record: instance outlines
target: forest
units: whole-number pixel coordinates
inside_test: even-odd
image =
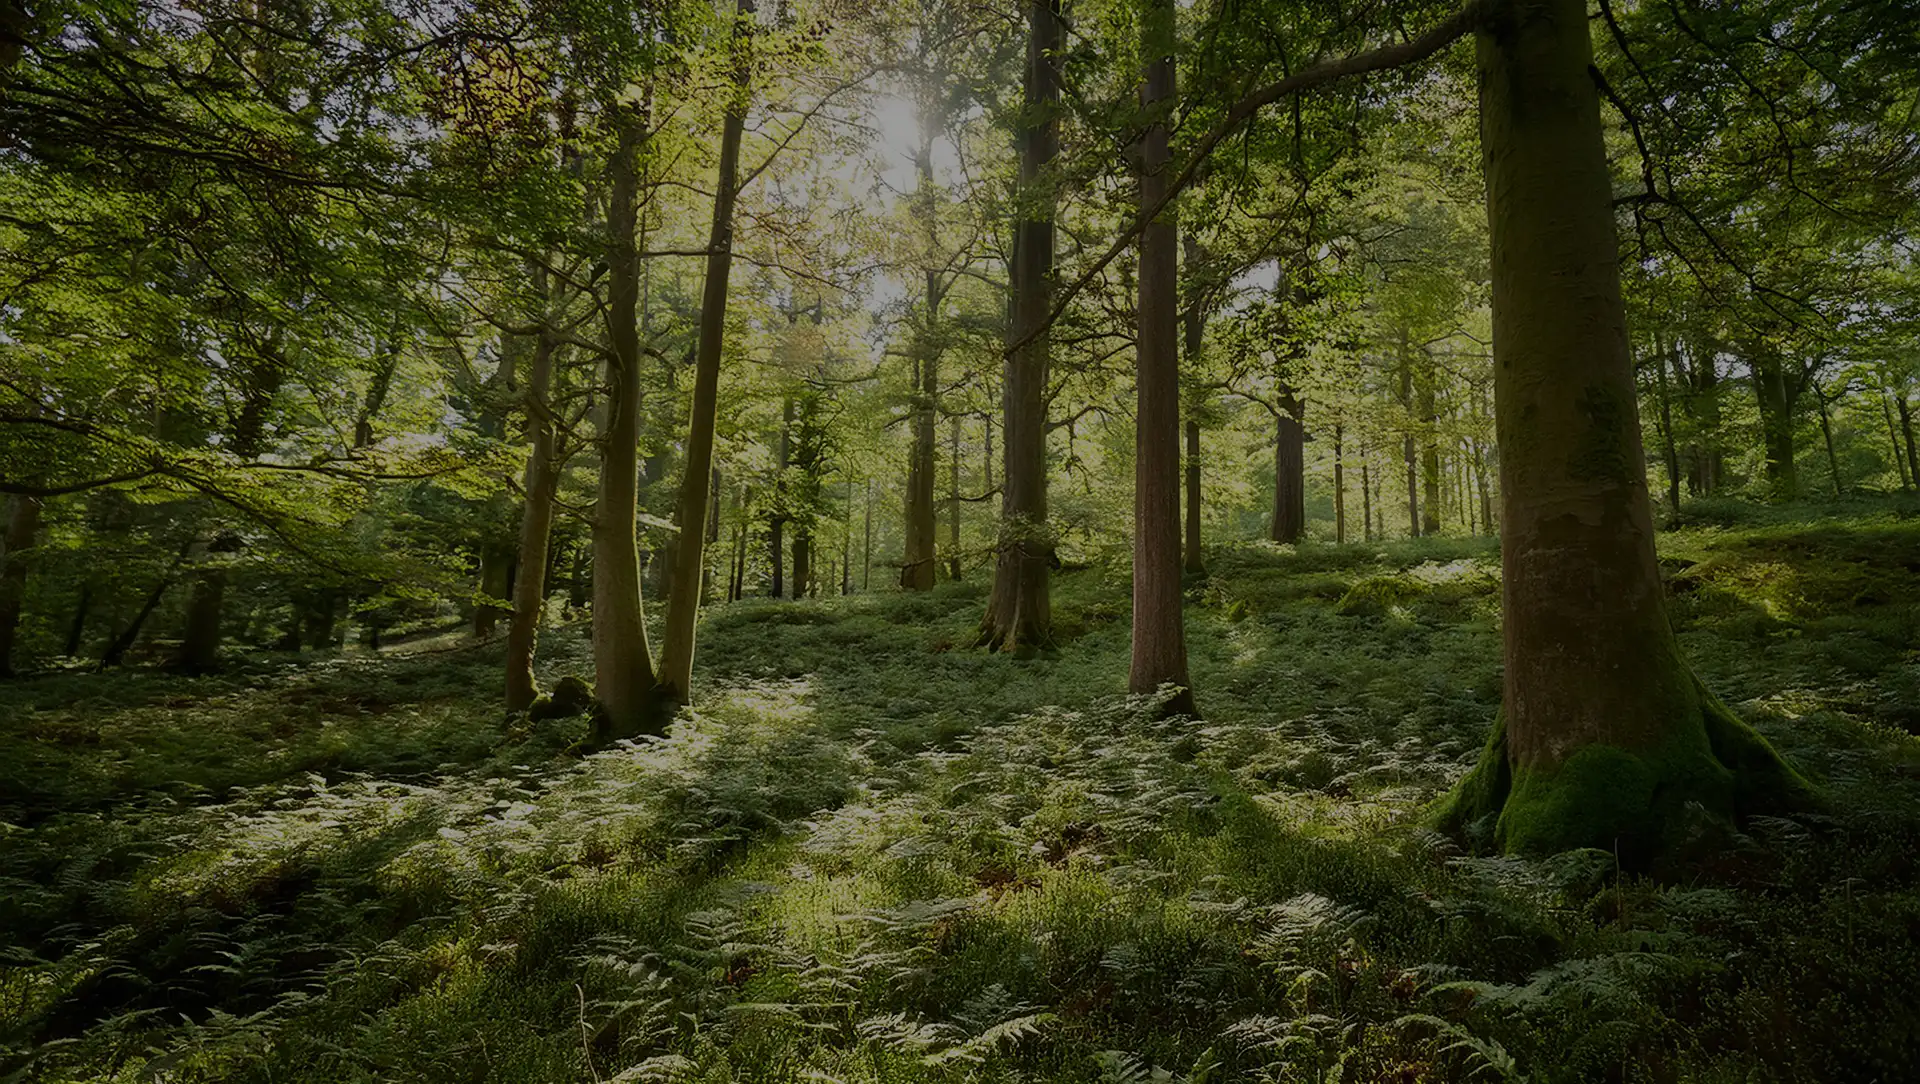
[[[1920,7],[1903,0],[205,0],[0,0],[0,1082],[904,1082],[1725,1084],[1920,1081]]]

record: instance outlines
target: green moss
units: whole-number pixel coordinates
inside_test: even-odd
[[[1434,809],[1429,819],[1440,829],[1462,837],[1480,849],[1532,856],[1593,847],[1615,853],[1624,868],[1649,869],[1682,850],[1704,821],[1723,829],[1754,815],[1812,808],[1820,804],[1816,790],[1759,735],[1695,680],[1699,712],[1696,725],[1681,725],[1663,744],[1644,751],[1597,743],[1578,748],[1557,766],[1546,769],[1513,765],[1507,751],[1504,719],[1498,720],[1477,765]]]
[[[592,687],[580,676],[568,675],[561,678],[551,691],[538,697],[529,708],[529,717],[533,722],[577,716],[589,710],[594,702]]]

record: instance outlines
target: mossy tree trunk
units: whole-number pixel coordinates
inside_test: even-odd
[[[1175,216],[1170,208],[1144,227],[1140,239],[1136,394],[1136,437],[1132,635],[1129,690],[1149,694],[1165,684],[1180,690],[1166,706],[1168,713],[1194,714],[1184,633],[1180,538],[1180,407],[1177,341],[1177,248]],[[1149,121],[1140,146],[1139,212],[1145,216],[1159,203],[1168,183],[1170,113],[1175,97],[1173,0],[1143,0],[1142,54],[1145,67],[1140,99]]]
[[[1059,0],[1026,0],[1029,23],[1021,127],[1018,135],[1019,185],[1011,267],[1009,341],[1019,344],[1004,361],[1002,506],[996,548],[994,581],[980,636],[982,645],[1009,652],[1044,647],[1051,641],[1050,572],[1054,543],[1049,529],[1046,460],[1050,341],[1044,327],[1052,301],[1055,236],[1055,196],[1049,166],[1058,149],[1056,106],[1060,88],[1059,54],[1062,38]]]
[[[1502,487],[1504,709],[1481,763],[1438,812],[1446,826],[1490,829],[1491,842],[1508,852],[1539,853],[1581,847],[1612,849],[1627,866],[1649,864],[1673,846],[1691,802],[1721,818],[1795,799],[1805,786],[1764,742],[1708,694],[1683,661],[1664,609],[1619,279],[1611,197],[1584,0],[1503,0],[1478,33],[1482,135],[1490,221],[1496,412]]]
[[[660,731],[662,724],[655,692],[656,682],[645,619],[638,548],[640,353],[638,325],[639,264],[635,240],[638,205],[638,159],[645,139],[644,116],[627,106],[618,120],[618,141],[614,153],[608,219],[608,339],[611,349],[606,363],[607,393],[600,424],[601,467],[593,527],[593,584],[592,631],[597,699],[600,706],[595,738],[602,743]]]

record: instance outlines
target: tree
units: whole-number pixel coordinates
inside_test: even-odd
[[[1059,147],[1054,111],[1060,87],[1059,58],[1062,37],[1059,0],[1027,0],[1029,29],[1017,151],[1019,158],[1017,212],[1010,273],[1011,309],[1003,387],[1003,493],[993,588],[980,633],[982,644],[1009,652],[1044,647],[1051,641],[1050,572],[1054,544],[1048,528],[1047,423],[1050,342],[1045,326],[1052,303],[1055,198],[1050,167]]]
[[[1178,350],[1177,232],[1173,212],[1161,197],[1170,191],[1169,117],[1175,101],[1173,0],[1143,0],[1141,31],[1143,70],[1140,99],[1146,127],[1140,142],[1139,207],[1144,227],[1140,232],[1136,392],[1133,611],[1129,691],[1150,694],[1167,684],[1177,690],[1163,709],[1172,714],[1196,714],[1188,673],[1181,584],[1179,355]]]
[[[1761,738],[1709,693],[1684,663],[1667,617],[1656,556],[1619,277],[1610,181],[1591,66],[1592,51],[1583,0],[1504,0],[1490,7],[1477,36],[1482,134],[1492,249],[1496,399],[1502,478],[1504,706],[1483,759],[1440,811],[1441,822],[1458,827],[1491,826],[1492,841],[1505,850],[1534,853],[1586,846],[1615,850],[1626,864],[1644,866],[1680,842],[1690,802],[1726,818],[1804,799],[1808,787]]]

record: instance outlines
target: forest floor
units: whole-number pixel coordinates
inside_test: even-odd
[[[1421,827],[1419,814],[1475,757],[1498,702],[1497,568],[1489,540],[1230,549],[1192,589],[1188,637],[1203,723],[1165,722],[1123,697],[1128,635],[1125,570],[1067,572],[1055,585],[1061,647],[1051,659],[993,657],[969,648],[986,582],[804,603],[751,601],[716,609],[703,627],[699,705],[664,740],[578,757],[579,720],[529,726],[498,709],[499,648],[240,662],[221,676],[55,674],[0,688],[0,1080],[59,1081],[1454,1081],[1898,1081],[1920,1073],[1920,520],[1912,507],[1860,506],[1772,513],[1713,508],[1721,523],[1662,536],[1677,627],[1701,676],[1833,796],[1830,814],[1750,823],[1684,884],[1620,877],[1601,851],[1536,862],[1472,857]],[[581,629],[549,634],[548,677],[587,667]]]

